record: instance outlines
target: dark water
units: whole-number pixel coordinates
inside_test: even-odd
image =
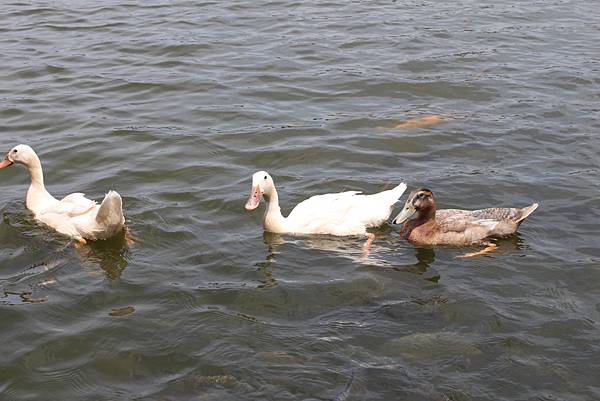
[[[594,1],[497,2],[468,0],[459,2],[408,1],[204,2],[82,4],[74,2],[3,3],[0,19],[0,116],[2,153],[18,143],[32,144],[43,160],[49,190],[57,195],[80,191],[97,200],[112,187],[123,195],[128,223],[138,242],[129,249],[122,238],[78,247],[34,221],[23,206],[28,174],[18,167],[0,171],[0,329],[0,399],[7,400],[589,400],[600,399],[600,307],[599,190],[600,68],[598,4]],[[362,238],[263,236],[258,214],[242,210],[254,170],[270,170],[278,186],[285,213],[308,195],[352,189],[376,192],[406,180],[411,188],[425,184],[436,192],[441,207],[523,206],[538,200],[541,205],[514,236],[496,241],[500,248],[487,256],[464,260],[455,257],[470,249],[418,248],[401,240],[393,228],[380,229],[369,258],[361,257]],[[421,128],[392,128],[400,122],[426,115],[442,115],[451,121]]]

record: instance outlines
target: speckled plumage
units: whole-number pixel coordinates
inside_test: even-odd
[[[411,193],[400,215],[394,219],[394,223],[403,223],[400,234],[414,243],[433,245],[447,244],[452,245],[466,245],[479,242],[488,237],[507,235],[515,233],[522,221],[527,217],[538,207],[537,202],[525,208],[491,208],[476,210],[444,209],[437,211],[433,194],[430,190],[423,188]]]

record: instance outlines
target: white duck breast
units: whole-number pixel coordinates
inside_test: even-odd
[[[267,172],[261,171],[254,174],[250,196],[246,205],[247,210],[257,209],[261,198],[265,198],[267,206],[263,220],[263,226],[266,231],[278,233],[345,235],[362,235],[367,233],[367,228],[380,226],[388,220],[396,203],[406,189],[406,184],[402,183],[395,188],[371,195],[364,195],[356,191],[327,194],[314,196],[301,202],[292,210],[287,218],[282,215],[279,205],[278,195],[271,177]]]
[[[122,199],[117,192],[111,191],[106,195],[101,205],[87,198],[81,193],[73,193],[58,201],[45,189],[41,162],[32,148],[26,145],[18,145],[10,151],[0,163],[0,168],[4,168],[16,163],[24,165],[29,171],[31,178],[31,183],[26,196],[26,207],[33,212],[36,219],[54,229],[58,232],[83,242],[87,239],[93,240],[109,238],[122,230],[125,222],[122,210]]]

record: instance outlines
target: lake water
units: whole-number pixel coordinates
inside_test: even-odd
[[[0,17],[0,153],[21,142],[33,145],[43,161],[48,189],[57,196],[79,191],[99,200],[110,188],[121,192],[128,224],[137,242],[129,248],[122,237],[78,247],[35,222],[23,205],[29,177],[21,166],[0,171],[0,329],[0,399],[13,400],[600,400],[600,251],[598,244],[600,216],[600,66],[598,4],[594,1],[389,1],[119,2],[5,2]],[[541,205],[514,236],[497,240],[498,249],[482,257],[462,259],[456,257],[475,248],[418,248],[402,240],[394,227],[380,228],[370,256],[362,257],[363,238],[297,237],[263,234],[259,212],[244,211],[252,173],[263,168],[274,176],[285,214],[307,196],[344,190],[380,191],[406,181],[411,189],[425,185],[435,192],[441,208]],[[418,128],[394,128],[403,121],[439,114],[447,121]]]

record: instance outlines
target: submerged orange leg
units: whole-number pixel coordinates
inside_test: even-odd
[[[370,252],[371,248],[371,246],[376,236],[372,233],[367,233],[367,241],[363,244],[362,248],[363,256],[368,256]]]
[[[73,240],[75,241],[72,245],[76,248],[82,247],[80,246],[85,245],[87,244],[87,241],[82,237],[74,237]],[[68,246],[73,242],[70,242],[66,245]]]
[[[457,257],[462,258],[480,256],[490,252],[497,248],[497,245],[493,243],[485,243],[486,247],[480,251],[467,253],[463,255]]]
[[[125,227],[124,230],[124,238],[128,246],[130,246],[136,243],[136,239],[131,232],[128,227]]]

